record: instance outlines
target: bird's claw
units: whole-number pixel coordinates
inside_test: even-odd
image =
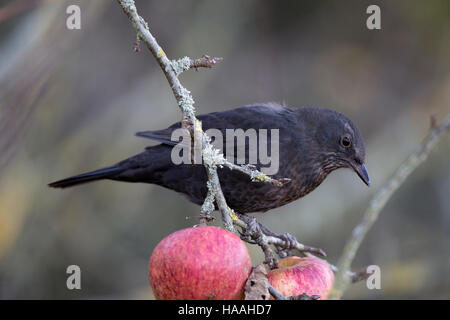
[[[290,250],[297,248],[297,243],[298,243],[295,237],[288,233],[284,233],[284,234],[278,236],[282,241],[283,239],[284,244],[280,246],[277,246],[278,248],[277,252],[281,259],[282,258],[283,258],[290,255]]]
[[[297,244],[298,243],[296,238],[290,234],[289,233],[285,233],[280,236],[280,237],[285,243],[284,249],[288,250],[296,248]]]
[[[261,229],[259,224],[254,217],[247,223],[247,228],[242,232],[241,233],[241,238],[250,239],[251,239],[253,235],[257,234],[261,234]]]

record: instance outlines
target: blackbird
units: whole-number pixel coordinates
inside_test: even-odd
[[[278,171],[271,178],[287,178],[292,180],[281,187],[256,181],[252,181],[248,175],[225,167],[217,169],[224,195],[229,206],[239,213],[262,212],[284,205],[304,196],[319,186],[329,173],[338,168],[350,168],[362,179],[365,184],[369,185],[369,177],[364,164],[365,158],[365,146],[361,133],[353,122],[341,113],[325,108],[314,107],[290,108],[273,103],[250,105],[226,111],[206,114],[197,117],[201,122],[203,130],[218,129],[225,137],[227,129],[257,130],[264,129],[268,132],[272,129],[278,129],[278,137],[267,133],[267,143],[273,145],[274,138],[278,138]],[[159,145],[148,147],[143,152],[122,161],[112,166],[60,180],[49,184],[52,188],[64,188],[88,182],[105,179],[119,181],[153,183],[186,195],[190,201],[200,205],[204,202],[207,192],[207,175],[204,165],[188,163],[174,164],[171,156],[173,147],[179,142],[171,140],[172,132],[182,126],[179,122],[163,130],[139,132],[135,135],[160,141]],[[259,155],[256,163],[252,163],[257,169],[265,170]],[[245,144],[245,161],[249,161],[249,146]],[[238,158],[239,152],[233,152],[235,161],[243,160]],[[227,151],[226,145],[231,142],[225,141],[223,149]],[[233,148],[240,148],[239,144]]]

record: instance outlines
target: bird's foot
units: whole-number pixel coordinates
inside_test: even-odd
[[[247,226],[240,234],[242,240],[247,242],[251,244],[255,244],[259,245],[262,249],[264,253],[265,257],[264,263],[270,267],[270,269],[279,268],[278,260],[275,256],[274,252],[266,242],[264,238],[264,231],[261,224],[257,222],[257,220],[253,217],[248,217],[246,222]]]
[[[251,217],[247,222],[246,220],[247,226],[240,234],[241,234],[241,239],[247,242],[254,244],[256,244],[258,239],[262,233],[262,231],[260,225],[253,216],[252,219]]]
[[[277,255],[281,258],[291,255],[291,250],[296,250],[305,255],[306,252],[325,257],[326,255],[322,249],[311,247],[299,243],[295,237],[288,233],[280,235],[273,232],[261,224],[253,217],[237,214],[239,219],[245,222],[246,226],[240,233],[241,239],[251,244],[258,244],[264,252],[265,256],[265,263],[272,269],[278,267],[278,260],[275,256],[274,252],[270,245],[271,244],[275,247]]]
[[[280,239],[284,241],[283,245],[279,246],[277,246],[277,252],[281,259],[282,258],[292,255],[291,254],[291,250],[296,249],[297,245],[298,242],[296,238],[289,233],[285,233],[283,234],[278,236]]]

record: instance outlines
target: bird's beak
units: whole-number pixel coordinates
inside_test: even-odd
[[[353,163],[352,166],[353,169],[361,179],[367,186],[370,186],[370,179],[368,173],[364,164],[361,164]]]

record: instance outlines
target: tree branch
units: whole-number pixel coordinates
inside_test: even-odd
[[[428,135],[417,150],[408,157],[400,166],[389,180],[375,195],[372,199],[361,221],[354,229],[350,238],[347,242],[344,248],[343,253],[338,264],[338,269],[335,280],[334,288],[332,291],[334,298],[340,298],[347,288],[349,284],[355,280],[360,278],[361,273],[353,274],[354,276],[346,272],[349,270],[359,248],[367,233],[378,218],[381,211],[392,196],[405,181],[410,174],[422,163],[426,160],[428,156],[443,136],[450,131],[450,116],[438,126],[435,119],[431,117],[431,127]]]
[[[234,231],[234,224],[239,220],[232,210],[227,204],[221,188],[217,172],[218,167],[226,166],[233,170],[237,170],[248,175],[252,181],[256,181],[264,183],[269,183],[280,187],[291,180],[285,178],[278,180],[269,177],[252,166],[237,166],[227,161],[219,151],[213,148],[210,142],[210,138],[206,134],[201,128],[200,123],[195,116],[194,101],[189,91],[181,85],[177,75],[191,68],[205,67],[210,68],[223,58],[211,58],[206,55],[199,59],[194,60],[187,57],[174,61],[169,59],[150,31],[148,25],[142,17],[140,17],[137,11],[134,0],[117,0],[121,7],[132,23],[136,31],[137,37],[137,42],[135,46],[135,51],[138,47],[140,41],[143,41],[158,62],[170,85],[179,107],[182,112],[182,127],[188,129],[193,136],[201,137],[203,162],[207,171],[208,179],[208,194],[202,207],[200,222],[204,224],[211,220],[211,214],[214,209],[214,201],[216,204],[221,214],[224,225],[228,230]],[[241,220],[238,224],[243,228],[246,228]]]
[[[210,56],[206,55],[205,54],[202,58],[196,59],[195,60],[191,59],[190,60],[190,68],[193,68],[197,70],[201,67],[206,68],[211,68],[217,63],[223,60],[223,58],[219,57],[211,58]]]
[[[183,114],[183,126],[187,127],[187,121],[189,121],[192,126],[195,122],[195,114],[194,101],[189,91],[182,86],[179,80],[176,72],[172,66],[172,63],[167,56],[164,51],[159,45],[153,35],[150,33],[148,25],[143,18],[138,15],[134,0],[118,0],[118,2],[132,23],[137,35],[137,40],[138,44],[142,40],[155,58],[159,64],[163,72],[167,79],[179,106]]]

